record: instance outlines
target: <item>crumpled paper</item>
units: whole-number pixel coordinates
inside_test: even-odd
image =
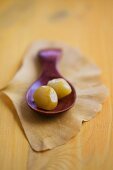
[[[87,121],[91,119],[95,116],[97,112],[100,112],[102,108],[102,104],[105,100],[108,95],[108,91],[106,87],[102,83],[100,77],[101,73],[99,69],[87,59],[83,56],[75,49],[58,42],[41,41],[43,42],[38,42],[34,43],[25,55],[23,63],[21,67],[13,79],[9,84],[2,92],[9,97],[13,104],[16,109],[18,115],[20,119],[23,129],[30,144],[33,150],[38,151],[42,151],[54,148],[60,145],[67,143],[72,137],[76,136],[79,131],[83,121]],[[26,93],[28,89],[33,82],[37,80],[41,72],[41,67],[38,60],[38,52],[40,49],[49,48],[55,47],[62,48],[63,52],[62,58],[59,64],[59,70],[62,75],[73,84],[76,90],[77,96],[76,102],[72,109],[61,114],[53,116],[48,117],[37,113],[30,109],[27,104],[25,99]]]

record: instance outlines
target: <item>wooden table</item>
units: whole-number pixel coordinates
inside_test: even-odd
[[[78,158],[77,166],[79,170],[113,170],[113,123],[112,119],[113,95],[113,0],[80,0],[62,0],[58,1],[52,0],[22,0],[24,1],[16,0],[0,0],[0,88],[3,88],[13,77],[21,63],[24,52],[33,41],[45,39],[62,41],[76,47],[80,48],[83,54],[84,54],[97,64],[103,70],[102,78],[104,83],[109,87],[111,96],[107,102],[103,105],[103,109],[101,113],[97,115],[94,119],[88,122],[83,125],[81,131],[76,138],[76,144],[79,145],[79,149],[72,152],[76,152],[77,158],[72,158],[71,162]],[[0,170],[26,170],[26,166],[28,154],[29,145],[23,132],[20,122],[14,109],[10,102],[2,96],[0,98]],[[66,170],[75,170],[75,166],[70,168],[66,168]],[[89,154],[90,160],[86,159]],[[70,160],[67,159],[66,163],[68,164]],[[56,168],[57,170],[61,170],[61,168]]]

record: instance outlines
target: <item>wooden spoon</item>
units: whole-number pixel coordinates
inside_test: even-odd
[[[52,49],[48,49],[40,50],[38,54],[39,59],[42,66],[42,70],[43,70],[41,75],[37,81],[33,83],[29,89],[28,89],[26,97],[27,102],[30,107],[30,108],[39,113],[48,114],[55,114],[60,113],[66,111],[72,107],[75,101],[76,97],[76,93],[74,88],[70,82],[69,82],[62,76],[60,74],[57,69],[57,64],[61,56],[63,50],[54,48]],[[34,93],[36,89],[43,85],[47,85],[48,81],[53,79],[55,78],[62,78],[64,79],[68,82],[72,89],[72,92],[67,96],[59,100],[58,103],[57,107],[53,110],[47,111],[49,110],[44,110],[40,108],[38,108],[34,101],[33,96]]]

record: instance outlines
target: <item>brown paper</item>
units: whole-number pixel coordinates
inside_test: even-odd
[[[2,92],[10,98],[16,109],[26,135],[29,142],[33,150],[37,151],[41,151],[54,148],[58,146],[66,143],[73,137],[77,134],[80,129],[81,125],[83,121],[87,121],[94,117],[97,112],[101,111],[102,107],[102,104],[106,98],[108,94],[106,87],[101,83],[100,76],[100,70],[93,64],[87,59],[82,56],[77,50],[65,45],[61,43],[51,42],[46,41],[44,42],[37,42],[33,44],[25,56],[23,63],[20,69],[4,91]],[[48,48],[51,47],[57,47],[62,48],[63,52],[62,58],[59,64],[59,69],[62,75],[71,82],[74,86],[76,90],[77,95],[77,99],[75,104],[73,108],[66,112],[52,117],[48,117],[44,116],[32,111],[27,105],[25,97],[27,90],[34,81],[37,80],[40,74],[40,66],[38,62],[38,57],[37,55],[39,50],[44,48]]]

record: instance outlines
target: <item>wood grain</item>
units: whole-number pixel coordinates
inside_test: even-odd
[[[64,148],[61,155],[64,169],[67,170],[81,169],[88,170],[100,169],[109,170],[113,170],[113,125],[112,117],[113,97],[113,54],[112,50],[113,46],[113,0],[104,1],[106,0],[83,0],[79,1],[75,0],[60,1],[46,0],[33,1],[27,0],[22,1],[16,0],[1,0],[0,3],[0,72],[0,88],[4,87],[14,75],[19,67],[24,53],[26,49],[33,41],[43,39],[62,41],[80,49],[83,53],[96,63],[103,71],[102,78],[104,83],[109,87],[111,95],[108,101],[104,104],[102,112],[94,119],[84,124],[81,131],[78,136],[67,144],[69,149]],[[4,96],[0,96],[0,147],[1,145],[0,154],[0,170],[26,170],[27,164],[29,145],[26,139],[15,111],[10,102]],[[56,165],[58,170],[61,169],[60,163]],[[38,156],[40,161],[41,158],[40,153]],[[65,159],[65,155],[67,155]],[[56,169],[49,167],[52,169]]]

